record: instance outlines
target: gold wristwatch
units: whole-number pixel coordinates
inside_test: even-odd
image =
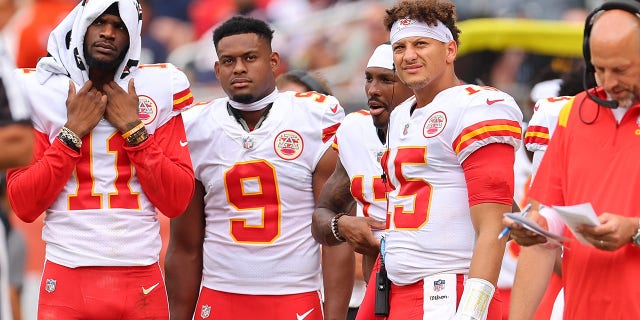
[[[640,218],[638,224],[638,229],[635,234],[635,235],[632,236],[632,244],[636,246],[640,247]]]

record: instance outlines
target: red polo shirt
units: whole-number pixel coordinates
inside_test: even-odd
[[[640,103],[629,108],[619,125],[610,109],[599,106],[586,96],[583,92],[575,97],[560,113],[558,125],[535,178],[530,194],[532,198],[546,205],[571,205],[590,202],[598,215],[607,212],[625,216],[640,217]],[[565,319],[640,319],[640,248],[628,244],[611,253],[584,245],[575,240],[566,245],[563,258],[563,279],[565,286]],[[565,235],[572,237],[566,228]]]

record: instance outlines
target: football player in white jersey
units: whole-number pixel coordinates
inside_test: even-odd
[[[0,171],[12,167],[28,165],[32,157],[33,139],[33,130],[30,119],[31,110],[22,90],[12,79],[15,67],[11,61],[4,43],[0,42]]]
[[[320,247],[311,234],[311,220],[317,196],[335,166],[336,154],[330,147],[333,136],[345,113],[336,98],[313,92],[278,92],[274,73],[280,62],[279,54],[272,51],[273,30],[264,21],[236,15],[214,30],[214,43],[218,58],[213,69],[228,97],[197,105],[184,113],[188,141],[196,177],[196,193],[184,215],[171,222],[171,236],[165,264],[172,319],[203,319],[210,318],[228,320],[258,319],[273,320],[295,318],[309,320],[323,320],[323,309],[320,298]],[[342,278],[329,280],[325,277],[324,319],[345,319],[353,281],[353,268]],[[340,262],[335,260],[332,250],[323,250],[322,272],[342,272]],[[341,247],[351,253],[347,245]]]
[[[32,158],[33,140],[33,130],[30,119],[30,108],[20,88],[12,79],[13,68],[15,68],[8,55],[4,43],[0,42],[0,171],[11,167],[28,165]],[[0,224],[0,319],[20,318],[19,304],[15,302],[20,298],[16,291],[11,289],[9,268],[8,235],[10,230]],[[4,198],[4,180],[2,184],[2,194]]]
[[[513,97],[494,88],[461,84],[455,73],[453,64],[457,54],[459,29],[455,26],[455,6],[450,1],[402,1],[386,11],[385,24],[390,33],[397,76],[415,92],[415,98],[398,106],[391,114],[388,136],[388,151],[382,160],[390,186],[388,227],[382,259],[391,282],[389,319],[502,319],[500,297],[494,294],[506,240],[496,238],[503,227],[501,220],[504,213],[510,212],[513,199],[515,150],[520,146],[522,114]]]
[[[165,319],[169,317],[166,291],[158,259],[161,247],[157,209],[169,217],[175,217],[185,210],[194,191],[194,179],[188,148],[180,144],[186,137],[180,111],[193,100],[186,75],[171,65],[139,65],[141,20],[141,8],[136,0],[105,0],[101,1],[81,1],[49,36],[48,56],[40,59],[36,69],[18,70],[20,84],[26,89],[33,109],[32,119],[36,132],[33,163],[8,172],[8,195],[18,217],[27,222],[33,222],[43,211],[46,215],[42,238],[46,243],[46,259],[40,287],[38,319]]]
[[[312,227],[315,238],[324,245],[334,245],[346,241],[358,252],[363,254],[362,271],[364,278],[369,280],[373,265],[379,252],[379,240],[384,232],[386,217],[386,190],[380,160],[385,148],[387,126],[390,113],[400,103],[413,95],[413,91],[402,83],[395,77],[391,45],[387,43],[378,46],[369,59],[365,73],[366,82],[365,89],[368,100],[369,110],[360,110],[346,116],[336,134],[333,146],[339,154],[335,170],[323,188],[314,216]],[[367,308],[364,301],[358,313],[370,313],[373,317],[373,310]],[[351,213],[354,206],[356,217],[339,213]]]

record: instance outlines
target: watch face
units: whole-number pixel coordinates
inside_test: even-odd
[[[634,245],[639,246],[640,246],[640,228],[637,233],[632,237],[632,241]]]

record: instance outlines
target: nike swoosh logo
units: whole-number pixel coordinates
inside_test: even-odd
[[[156,288],[159,284],[160,283],[156,283],[156,284],[152,286],[147,289],[146,290],[143,286],[142,289],[142,291],[144,295],[147,295],[148,294]]]
[[[489,105],[491,105],[498,102],[504,101],[504,99],[500,99],[494,100],[487,99],[486,102]]]
[[[334,113],[336,113],[338,109],[338,105],[337,104],[332,107],[329,109]]]
[[[297,312],[296,314],[297,320],[302,320],[306,318],[314,309],[313,307],[312,309],[311,309],[305,313],[301,315],[300,316]]]
[[[188,145],[188,141],[184,141],[184,143],[181,139],[179,142],[181,147],[184,147]]]

